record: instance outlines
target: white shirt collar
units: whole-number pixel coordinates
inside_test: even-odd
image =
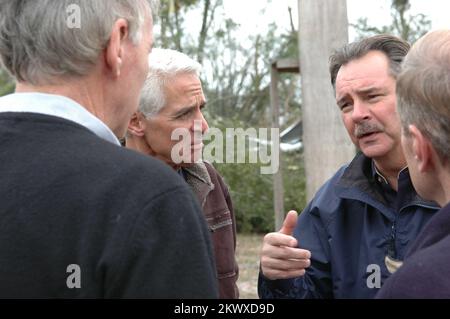
[[[11,112],[24,113],[34,113],[58,117],[77,123],[87,128],[99,137],[112,143],[120,146],[120,142],[109,127],[79,104],[73,100],[63,96],[38,93],[15,93],[0,98],[0,113]]]

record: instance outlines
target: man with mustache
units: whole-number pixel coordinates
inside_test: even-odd
[[[201,110],[207,105],[199,76],[201,69],[201,65],[184,54],[173,50],[161,49],[154,49],[149,56],[149,72],[141,94],[139,111],[133,115],[128,127],[126,146],[137,151],[159,159],[176,170],[191,187],[201,205],[204,216],[208,224],[213,244],[220,298],[238,298],[238,289],[236,283],[238,276],[238,268],[235,260],[236,230],[234,213],[229,191],[219,174],[212,165],[201,160],[203,147],[202,136],[209,128]]]
[[[438,208],[436,204],[422,200],[416,193],[411,183],[400,141],[401,126],[396,111],[396,80],[402,60],[409,50],[409,45],[401,39],[387,35],[378,35],[345,46],[333,54],[330,59],[331,82],[335,90],[337,104],[341,111],[342,119],[351,139],[360,151],[350,164],[344,166],[329,180],[324,184],[297,220],[297,212],[289,212],[280,231],[265,235],[261,255],[261,268],[259,282],[259,293],[262,298],[373,298],[384,280],[400,266],[410,243]]]

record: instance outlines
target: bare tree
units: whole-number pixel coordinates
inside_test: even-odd
[[[358,19],[357,23],[352,25],[358,33],[359,37],[364,37],[369,35],[387,33],[396,35],[404,39],[410,43],[414,43],[419,38],[427,32],[431,27],[431,21],[423,14],[419,14],[413,15],[410,13],[411,5],[409,0],[392,0],[391,7],[392,24],[378,27],[369,26],[367,17]]]

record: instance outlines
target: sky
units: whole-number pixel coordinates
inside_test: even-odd
[[[224,0],[224,13],[240,24],[241,24],[243,32],[250,34],[256,32],[271,22],[275,22],[282,28],[286,30],[290,29],[288,7],[290,6],[293,10],[293,16],[297,25],[298,21],[298,12],[297,8],[298,0]],[[391,0],[347,0],[347,7],[349,23],[355,23],[361,17],[367,17],[369,25],[380,26],[390,24],[391,20],[390,13]],[[450,21],[449,17],[450,7],[450,0],[411,0],[411,13],[415,14],[420,13],[426,14],[432,22],[432,29],[443,28],[450,28]],[[350,41],[355,35],[350,29]]]

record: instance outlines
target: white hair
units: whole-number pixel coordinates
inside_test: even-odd
[[[28,82],[35,85],[51,83],[55,76],[80,76],[87,75],[98,60],[100,54],[109,41],[114,23],[120,18],[126,19],[129,23],[130,39],[136,44],[140,43],[143,24],[146,16],[156,13],[160,0],[12,0],[0,0],[0,61],[8,71],[12,75],[19,81]],[[79,8],[80,28],[69,28],[70,8]]]
[[[179,74],[193,74],[200,76],[201,70],[202,68],[200,64],[183,53],[174,50],[166,49],[162,49],[154,48],[149,56],[149,72],[143,88],[141,92],[139,111],[148,117],[156,115],[164,106],[166,102],[165,87],[172,78]]]

